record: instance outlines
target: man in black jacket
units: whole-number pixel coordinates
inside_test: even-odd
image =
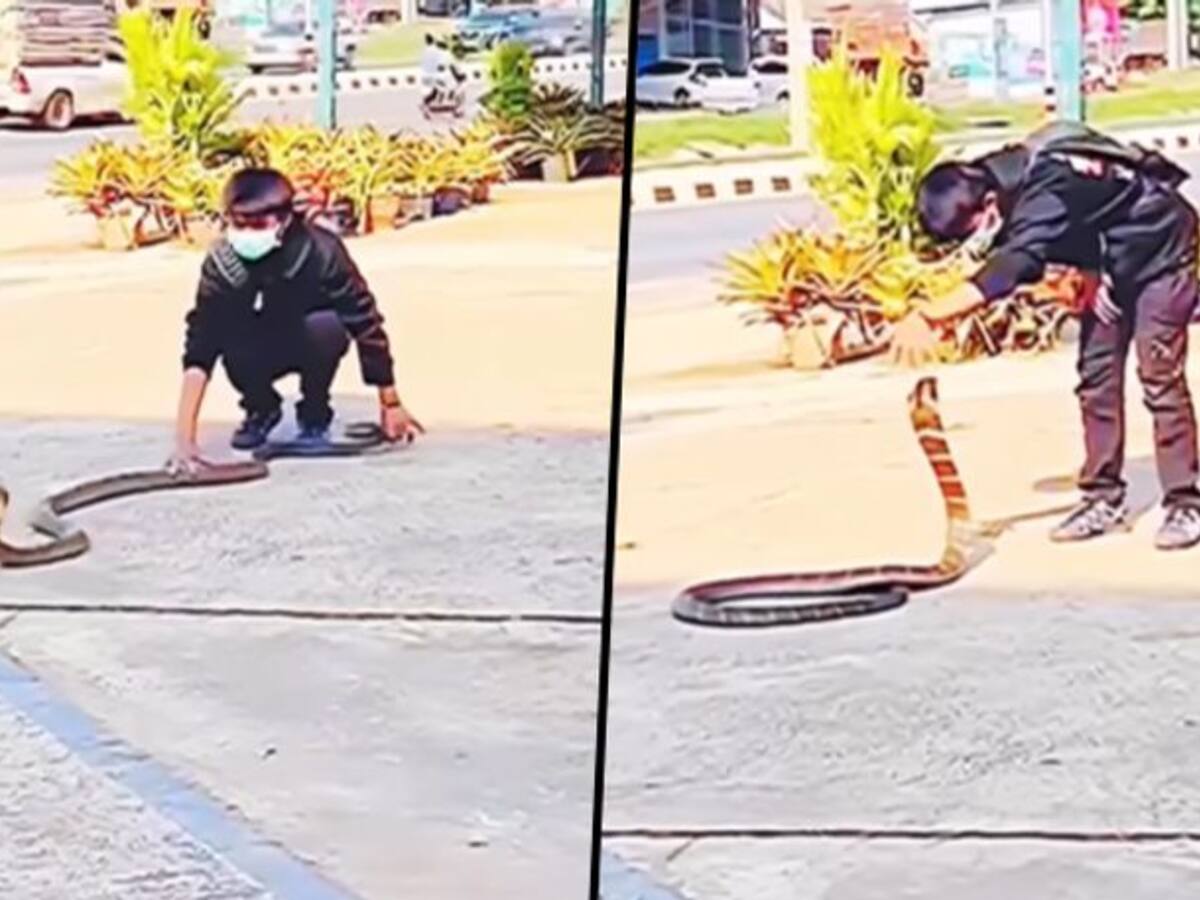
[[[183,363],[184,373],[177,419],[175,451],[169,465],[174,470],[191,471],[201,463],[195,437],[203,396],[215,364],[220,359],[240,398],[246,416],[230,441],[236,449],[252,449],[264,443],[283,415],[274,382],[290,372],[300,375],[301,398],[296,408],[301,441],[324,442],[333,416],[330,404],[330,386],[352,338],[357,345],[363,382],[379,389],[381,427],[389,440],[410,440],[424,428],[404,408],[396,392],[389,342],[372,293],[337,234],[302,220],[294,211],[294,190],[284,175],[271,169],[247,169],[234,174],[226,188],[224,200],[228,229],[203,261],[195,305],[187,315]]]
[[[978,274],[950,295],[936,299],[897,324],[892,356],[898,361],[919,364],[929,357],[935,343],[932,326],[1011,294],[1018,286],[1040,281],[1048,264],[1070,265],[1101,275],[1102,280],[1081,311],[1078,394],[1082,411],[1086,456],[1079,480],[1084,500],[1052,534],[1055,540],[1074,541],[1101,535],[1126,524],[1124,467],[1124,373],[1131,344],[1136,350],[1138,374],[1153,422],[1157,465],[1167,515],[1155,542],[1160,549],[1183,549],[1200,543],[1200,501],[1196,421],[1185,373],[1189,324],[1197,310],[1198,216],[1177,188],[1188,174],[1155,153],[1123,145],[1083,126],[1054,125],[1035,133],[1023,143],[970,162],[944,163],[934,168],[919,187],[918,206],[922,226],[935,240],[971,240],[993,247]]]

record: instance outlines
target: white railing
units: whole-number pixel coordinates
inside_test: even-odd
[[[418,67],[371,68],[337,73],[335,77],[338,91],[390,91],[420,88],[421,74]],[[319,88],[316,75],[306,73],[295,75],[253,75],[242,80],[239,87],[247,99],[277,99],[315,94]],[[562,58],[537,60],[534,67],[534,76],[552,80],[563,75],[585,75],[591,72],[592,63],[589,55],[576,55]],[[467,63],[459,66],[469,82],[483,83],[488,75],[486,65],[479,63]],[[624,56],[610,56],[605,59],[605,69],[611,72],[623,71],[626,64]]]

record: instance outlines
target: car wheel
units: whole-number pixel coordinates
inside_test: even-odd
[[[925,76],[920,72],[911,72],[908,77],[907,81],[910,94],[914,97],[922,97],[925,89]]]
[[[777,97],[777,102],[782,104],[790,102],[790,94],[788,90],[780,91]]]
[[[74,100],[71,94],[64,90],[56,90],[49,97],[39,117],[39,124],[47,128],[58,131],[68,129],[75,120]]]
[[[680,88],[674,94],[673,99],[676,106],[685,107],[691,105],[691,95],[686,89]]]

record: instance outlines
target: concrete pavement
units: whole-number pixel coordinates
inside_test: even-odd
[[[350,243],[351,251],[378,295],[393,343],[401,393],[431,432],[415,446],[377,459],[274,463],[269,480],[241,487],[130,499],[78,514],[95,543],[92,554],[60,567],[3,574],[0,602],[25,609],[0,632],[0,651],[36,672],[56,705],[87,713],[99,731],[155,762],[191,794],[211,798],[223,828],[238,823],[251,846],[272,845],[318,878],[358,898],[585,898],[588,887],[606,487],[619,183],[611,180],[560,187],[535,185],[504,188],[494,206]],[[182,314],[191,301],[200,259],[195,251],[165,246],[127,255],[80,249],[87,220],[65,218],[50,201],[29,199],[13,210],[25,227],[0,239],[0,272],[11,279],[0,307],[0,383],[22,386],[0,397],[0,471],[17,504],[5,537],[20,541],[19,513],[55,485],[162,463],[178,379]],[[264,884],[249,861],[216,845],[196,820],[171,817],[173,790],[147,805],[217,861],[169,897],[208,900],[207,883],[308,899],[305,890]],[[36,833],[57,853],[89,838],[90,823],[49,802],[19,818],[0,801],[0,819]],[[29,869],[28,886],[58,900],[121,896],[127,866],[94,857],[92,893],[75,894],[69,870]],[[220,377],[206,399],[203,440],[214,457],[222,454],[237,404]],[[334,388],[340,422],[373,417],[376,409],[350,355]],[[530,611],[559,621],[441,622],[403,618],[430,611],[465,617]],[[17,871],[12,896],[27,896],[25,875]],[[354,621],[382,613],[396,615],[391,622]]]
[[[1151,542],[1160,517],[1148,422],[1133,375],[1128,388],[1130,498],[1139,512],[1135,532],[1077,548],[1046,541],[1051,515],[1022,525],[1000,538],[997,554],[955,588],[915,597],[900,613],[824,626],[745,633],[711,631],[677,624],[669,615],[670,597],[686,583],[727,575],[934,560],[943,536],[936,492],[906,424],[904,398],[915,376],[869,362],[809,375],[776,366],[774,329],[740,327],[737,311],[716,304],[714,279],[722,254],[762,237],[780,213],[799,220],[804,209],[790,201],[634,213],[631,237],[617,566],[610,674],[605,849],[642,874],[639,883],[611,879],[604,900],[654,896],[663,900],[958,900],[965,897],[1136,900],[1192,896],[1200,871],[1200,782],[1191,770],[1197,720],[1194,705],[1196,554],[1158,554]],[[982,518],[1053,509],[1074,498],[1037,489],[1041,480],[1069,478],[1081,453],[1071,350],[1048,355],[937,368],[948,431],[973,507]],[[926,840],[903,836],[911,829],[933,831]]]

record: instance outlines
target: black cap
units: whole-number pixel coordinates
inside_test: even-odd
[[[224,207],[227,214],[254,216],[277,214],[284,215],[292,213],[295,193],[294,188],[286,176],[276,170],[267,168],[249,168],[238,171],[231,177],[224,190]]]

